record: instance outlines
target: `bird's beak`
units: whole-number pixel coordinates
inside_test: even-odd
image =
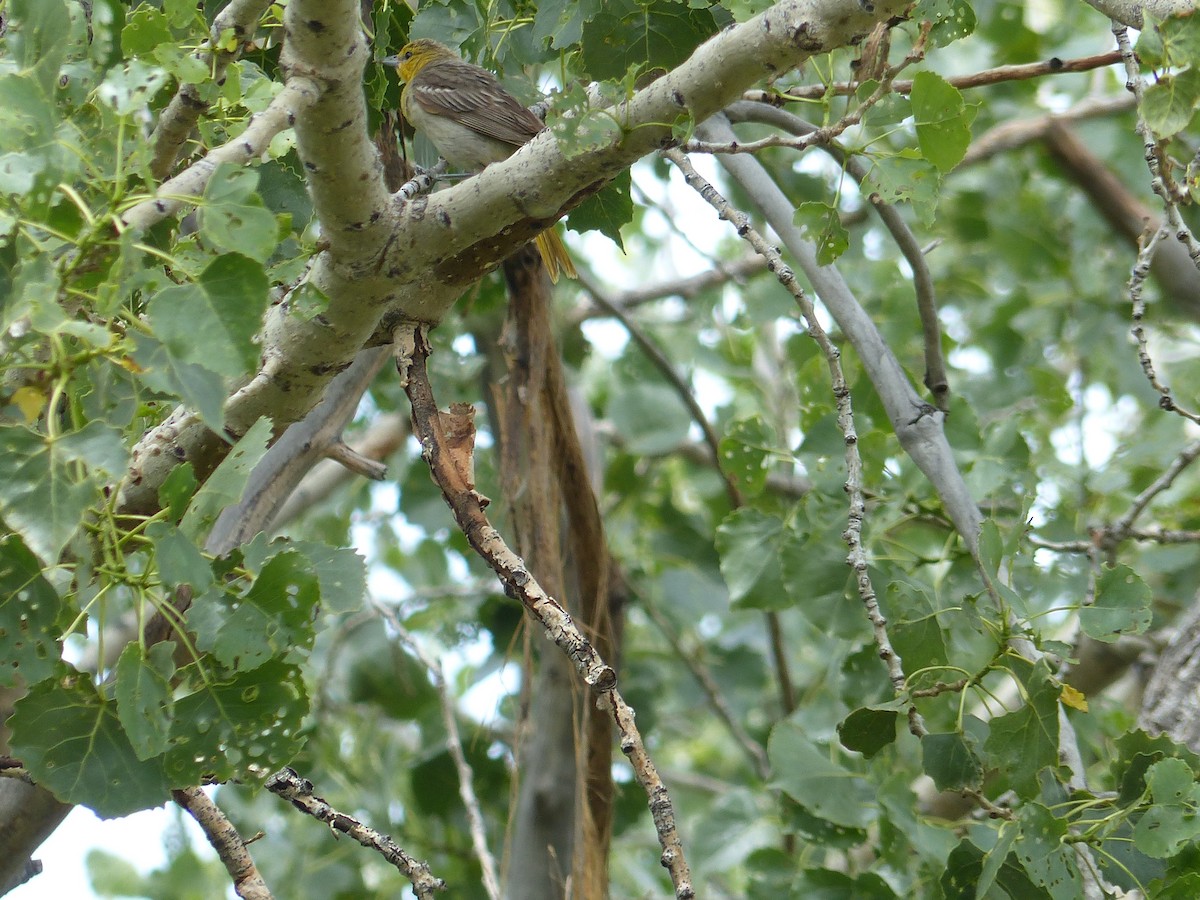
[[[400,63],[398,55],[390,55],[379,60],[380,64],[391,67],[398,67]]]

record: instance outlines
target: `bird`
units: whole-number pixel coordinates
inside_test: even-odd
[[[383,63],[397,68],[402,82],[401,109],[406,120],[429,139],[449,164],[472,172],[478,172],[490,164],[507,158],[544,129],[544,123],[511,95],[492,72],[461,59],[452,49],[434,40],[419,39],[407,43],[397,55],[384,58]],[[560,272],[571,278],[578,277],[575,268],[558,232],[552,228],[537,235],[535,242],[552,282],[557,283]]]

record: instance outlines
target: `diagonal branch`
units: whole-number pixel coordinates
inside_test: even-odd
[[[246,841],[213,800],[198,787],[172,791],[173,797],[198,823],[230,875],[237,895],[245,900],[273,900],[273,896],[263,879],[248,851]]]
[[[475,490],[471,475],[471,425],[453,412],[444,415],[437,407],[429,381],[426,363],[429,351],[425,329],[411,324],[396,329],[397,368],[412,406],[414,430],[421,443],[424,456],[465,538],[501,580],[508,595],[520,601],[529,615],[543,627],[547,636],[568,656],[600,703],[611,715],[619,735],[620,746],[647,795],[662,851],[661,864],[669,870],[678,900],[695,896],[669,793],[648,754],[634,720],[634,713],[616,689],[616,676],[561,605],[545,591],[488,520],[483,510],[487,500]]]

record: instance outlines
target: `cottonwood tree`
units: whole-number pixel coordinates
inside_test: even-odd
[[[474,896],[1184,897],[1200,895],[1197,542],[1200,537],[1195,343],[1200,294],[1194,224],[1198,25],[1189,3],[787,0],[400,4],[18,0],[0,6],[0,295],[3,299],[0,666],[0,885],[37,878],[36,848],[76,804],[113,818],[174,801],[202,824],[221,862],[174,841],[166,869],[145,876],[107,853],[90,858],[96,889],[111,895],[279,897]],[[435,37],[496,72],[548,125],[525,149],[471,178],[449,174],[399,120],[396,75],[375,62],[413,37]],[[527,241],[565,216],[581,278],[552,287]]]

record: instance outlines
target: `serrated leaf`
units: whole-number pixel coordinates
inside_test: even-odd
[[[240,500],[246,481],[254,467],[266,452],[272,429],[270,420],[264,417],[259,419],[234,446],[194,497],[180,525],[181,532],[197,542],[207,534],[223,509],[227,506]]]
[[[117,717],[116,704],[104,700],[86,675],[78,675],[68,683],[40,682],[17,702],[9,724],[12,730],[12,747],[36,781],[64,802],[86,805],[103,818],[113,818],[161,805],[170,794],[159,760],[140,761]]]
[[[226,397],[225,379],[209,368],[180,359],[162,342],[150,335],[140,334],[136,336],[136,349],[131,356],[138,369],[138,379],[153,390],[180,398],[188,408],[195,410],[205,424],[214,431],[219,432],[223,429],[223,410]]]
[[[949,658],[944,630],[939,620],[939,610],[933,599],[921,588],[902,581],[894,581],[887,586],[884,598],[884,610],[893,647],[902,659],[906,673],[911,677],[919,677],[924,670],[935,670],[947,664]],[[928,679],[937,680],[931,674]]]
[[[185,584],[192,587],[194,594],[198,596],[206,591],[214,580],[211,564],[192,540],[171,524],[163,522],[154,522],[146,530],[146,535],[155,548],[155,559],[163,585],[172,588]]]
[[[100,499],[101,484],[85,474],[81,476],[75,463],[82,449],[65,439],[51,440],[22,426],[0,427],[0,468],[6,475],[0,479],[0,513],[8,526],[21,534],[27,547],[47,566],[55,564],[64,548],[79,528],[89,507]]]
[[[160,755],[167,749],[174,704],[170,680],[175,670],[173,658],[175,642],[165,641],[146,648],[134,641],[125,647],[117,661],[116,670],[115,698],[118,718],[139,760],[147,760]]]
[[[989,735],[984,746],[989,756],[986,762],[999,768],[1010,780],[1014,788],[1023,796],[1036,796],[1039,790],[1038,773],[1045,767],[1057,768],[1059,728],[1058,707],[1059,688],[1043,660],[1033,665],[1024,660],[1009,658],[1006,663],[1023,687],[1024,703],[1021,708],[993,719],[990,723]]]
[[[1083,895],[1080,876],[1075,860],[1074,850],[1064,839],[1068,833],[1067,822],[1056,817],[1048,808],[1038,803],[1027,803],[1019,810],[1020,833],[1013,852],[1033,881],[1045,889],[1054,900],[1073,900]]]
[[[1137,821],[1133,832],[1135,847],[1152,858],[1165,859],[1178,853],[1182,846],[1200,836],[1200,788],[1190,767],[1182,759],[1165,759],[1151,765],[1146,774],[1146,782],[1153,804]]]
[[[205,311],[214,321],[197,322],[195,327],[214,327],[213,331],[205,331],[205,346],[215,340],[227,342],[239,357],[239,366],[242,371],[251,371],[258,363],[259,351],[253,340],[261,327],[263,314],[267,308],[269,281],[261,263],[237,252],[230,252],[217,257],[200,273],[199,282],[208,300]]]
[[[788,539],[782,520],[748,507],[734,511],[718,527],[716,535],[716,548],[720,556],[720,568],[730,592],[730,599],[734,606],[777,610],[790,607],[792,602],[784,586],[780,559],[784,542]]]
[[[938,169],[928,160],[899,156],[878,159],[861,185],[866,194],[877,193],[882,200],[889,203],[908,202],[924,225],[932,225],[940,189],[941,179]]]
[[[1151,605],[1153,597],[1151,590],[1134,571],[1123,564],[1103,570],[1097,584],[1095,600],[1091,605],[1083,607],[1079,610],[1080,625],[1085,633],[1095,639],[1107,642],[1116,641],[1122,634],[1142,634],[1149,626],[1152,619]]]
[[[633,220],[633,204],[631,196],[631,174],[626,169],[598,192],[585,200],[569,214],[567,221],[570,228],[576,232],[598,231],[610,239],[624,252],[624,246],[619,229]]]
[[[62,603],[53,587],[41,574],[41,564],[15,534],[0,535],[0,685],[11,686],[21,683],[31,685],[51,677],[61,670],[61,647],[60,632],[56,625]]]
[[[718,30],[712,12],[706,9],[691,9],[684,3],[666,0],[650,5],[644,5],[633,0],[608,0],[583,28],[581,61],[587,77],[596,80],[620,79],[633,66],[640,66],[643,72],[659,68],[669,70],[688,58],[697,46]]]
[[[976,788],[981,784],[982,767],[978,758],[963,736],[957,733],[930,733],[921,738],[922,761],[924,772],[931,778],[939,791],[960,790],[967,787]]]
[[[1188,127],[1200,102],[1200,70],[1189,69],[1177,74],[1164,74],[1155,83],[1148,86],[1143,93],[1141,111],[1147,124],[1159,139],[1168,139]]]
[[[768,755],[771,766],[773,786],[782,790],[816,816],[843,827],[865,828],[875,817],[874,792],[864,777],[832,761],[827,751],[819,749],[805,735],[799,725],[786,721],[774,726],[768,742]]]
[[[194,604],[187,617],[188,625],[196,634],[196,643],[200,649],[210,653],[228,669],[244,672],[258,668],[271,659],[289,657],[293,652],[310,650],[315,633],[312,623],[320,592],[318,582],[306,558],[297,552],[289,551],[274,556],[266,563],[243,596],[220,590],[211,592]]]
[[[937,74],[929,71],[920,71],[914,77],[910,98],[919,143],[923,155],[943,173],[949,172],[963,159],[970,142],[970,132],[968,118],[961,93]]]
[[[765,486],[768,473],[768,464],[776,444],[775,432],[758,413],[751,416],[736,420],[727,427],[725,435],[719,440],[719,451],[722,470],[733,479],[745,497],[751,498],[758,495]]]
[[[850,713],[837,727],[837,732],[842,745],[848,749],[859,752],[867,759],[874,757],[878,752],[896,740],[896,725],[899,713],[895,710],[891,709],[861,708]]]
[[[97,97],[119,115],[132,115],[147,109],[155,95],[168,82],[168,74],[163,68],[135,59],[126,63],[123,67],[111,69],[97,89]]]
[[[532,39],[541,46],[549,39],[550,50],[561,50],[575,44],[580,40],[584,24],[591,20],[601,8],[601,0],[550,0],[550,2],[538,2],[532,28]]]
[[[261,263],[266,261],[278,246],[278,227],[273,213],[265,207],[257,193],[258,175],[256,170],[225,164],[218,166],[205,189],[204,202],[200,209],[201,236],[223,251],[242,254]]]
[[[830,265],[849,248],[849,234],[842,222],[836,206],[818,201],[807,201],[797,206],[794,215],[794,223],[801,226],[808,240],[816,246],[819,265]]]
[[[263,777],[289,762],[304,744],[299,728],[309,707],[300,668],[273,660],[259,668],[219,682],[206,684],[192,693],[177,699],[170,749],[165,760],[166,771],[172,785],[192,785],[207,779],[226,780],[236,777]]]

